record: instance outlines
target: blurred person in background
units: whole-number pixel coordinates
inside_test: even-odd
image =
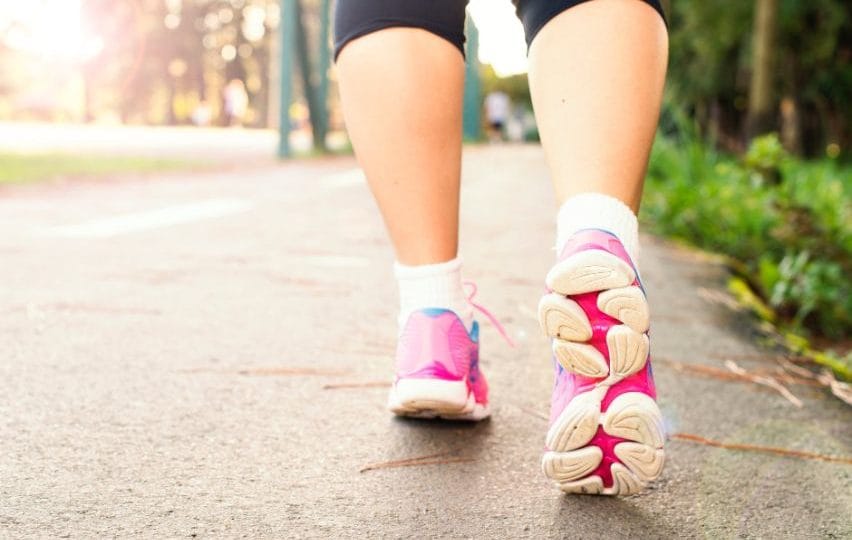
[[[223,94],[225,121],[227,126],[242,126],[246,114],[248,109],[249,99],[245,86],[242,80],[236,79],[232,79],[224,89]]]
[[[664,459],[662,421],[650,368],[648,306],[639,276],[637,214],[649,154],[659,116],[668,56],[668,35],[662,8],[657,0],[514,0],[529,46],[529,83],[540,134],[558,201],[556,244],[558,260],[545,277],[546,291],[538,306],[542,329],[552,338],[555,382],[542,469],[563,491],[573,493],[632,494],[660,475]],[[461,162],[465,0],[346,0],[337,3],[335,22],[335,52],[343,110],[353,146],[383,215],[396,255],[395,271],[400,297],[395,380],[389,396],[389,408],[398,415],[479,421],[489,416],[488,386],[479,365],[479,328],[473,313],[490,314],[472,300],[475,288],[464,288],[458,248],[459,196]]]
[[[499,91],[493,91],[488,94],[485,99],[485,107],[486,117],[488,124],[488,133],[490,142],[499,142],[503,140],[503,134],[509,115],[511,108],[511,102],[509,96],[505,92]]]
[[[212,118],[212,112],[210,106],[206,100],[201,100],[196,106],[192,112],[191,119],[194,125],[200,127],[206,127],[210,125]]]
[[[511,114],[508,116],[505,127],[505,135],[507,140],[514,143],[522,142],[524,139],[527,126],[525,125],[527,113],[526,109],[523,106],[518,105],[511,107]],[[534,124],[534,120],[530,123]]]

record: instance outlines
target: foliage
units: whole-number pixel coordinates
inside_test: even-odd
[[[250,126],[265,126],[269,115],[269,100],[274,35],[280,19],[279,0],[80,0],[82,34],[98,37],[104,46],[91,57],[69,60],[6,47],[6,43],[13,38],[17,23],[0,20],[0,69],[5,75],[0,83],[0,116],[13,119],[61,120],[66,114],[77,120],[151,124],[189,124],[193,110],[203,104],[224,124],[222,91],[231,79],[242,80],[248,92],[249,106],[245,120]],[[54,80],[52,91],[43,96],[39,89]],[[306,0],[306,6],[312,6],[317,2]]]
[[[806,155],[817,156],[852,151],[852,109],[848,105],[852,99],[852,14],[846,0],[779,0],[777,37],[774,58],[774,97],[779,109],[778,127],[791,129],[792,135],[784,140],[786,145]],[[672,101],[697,120],[699,131],[727,149],[740,151],[748,96],[749,77],[752,69],[752,24],[754,3],[737,0],[721,0],[710,2],[699,0],[680,0],[672,3],[670,18],[670,54],[668,92]],[[782,100],[786,103],[787,115],[781,114]]]
[[[852,333],[852,286],[848,277],[852,271],[852,168],[831,160],[807,162],[792,158],[783,151],[775,134],[757,139],[742,160],[717,152],[701,141],[693,128],[679,130],[678,134],[659,137],[652,152],[642,216],[653,229],[711,250],[726,253],[739,263],[734,267],[778,315],[796,330],[836,339]]]

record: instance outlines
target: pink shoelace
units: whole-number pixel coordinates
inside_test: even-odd
[[[471,306],[483,314],[498,331],[509,346],[515,349],[516,345],[503,326],[488,310],[481,305],[473,301],[473,299],[479,289],[473,281],[466,281],[462,284],[471,289],[467,296],[467,300]]]

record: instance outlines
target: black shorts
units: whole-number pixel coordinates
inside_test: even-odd
[[[335,12],[335,59],[346,44],[352,40],[378,30],[393,27],[411,27],[424,29],[449,41],[464,54],[464,33],[465,11],[468,0],[337,0]],[[513,0],[517,14],[524,26],[528,46],[544,25],[554,17],[564,11],[587,0]],[[659,0],[641,0],[652,6],[665,20],[665,16]]]

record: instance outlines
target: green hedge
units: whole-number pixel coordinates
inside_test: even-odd
[[[681,239],[705,249],[726,254],[733,258],[733,267],[792,330],[835,340],[852,334],[852,201],[852,167],[830,160],[807,162],[795,159],[785,153],[775,134],[756,139],[742,159],[718,153],[686,129],[677,133],[658,137],[652,153],[642,214],[643,220],[655,232]]]

